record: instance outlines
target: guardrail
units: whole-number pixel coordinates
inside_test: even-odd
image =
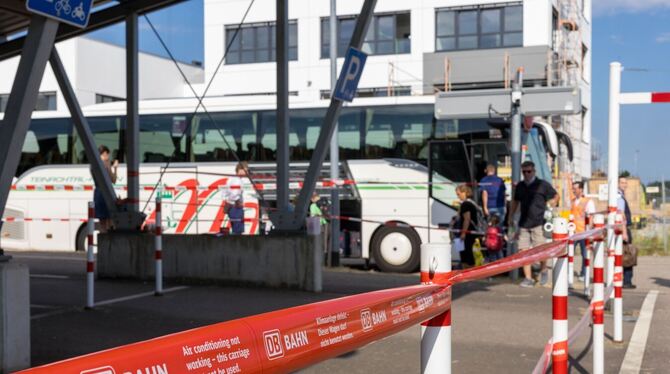
[[[560,217],[553,221],[554,241],[513,255],[501,260],[475,268],[452,271],[449,244],[430,243],[422,245],[421,270],[421,285],[378,291],[295,307],[212,325],[107,350],[23,371],[20,373],[122,373],[148,370],[155,373],[183,372],[204,369],[208,372],[232,374],[242,372],[291,372],[357,349],[416,324],[422,323],[422,339],[421,366],[424,373],[450,373],[452,287],[460,283],[482,279],[540,261],[555,258],[552,294],[554,334],[551,343],[552,368],[555,373],[567,372],[567,362],[569,343],[586,323],[581,322],[568,334],[567,311],[568,269],[567,242],[594,238],[594,295],[591,302],[594,342],[594,373],[603,373],[604,343],[604,330],[602,324],[604,300],[603,276],[604,254],[604,217],[598,214],[594,219],[595,229],[568,236],[568,222]],[[546,368],[548,361],[541,361],[541,367]]]

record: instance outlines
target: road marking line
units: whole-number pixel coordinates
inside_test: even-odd
[[[9,254],[14,258],[24,260],[30,260],[34,259],[39,260],[51,260],[72,261],[86,261],[85,257],[74,256],[70,257],[62,256],[56,256],[34,255],[23,255],[13,253]]]
[[[619,373],[622,374],[637,374],[640,372],[648,337],[653,314],[654,306],[659,292],[651,289],[645,298],[640,311],[640,314],[636,323]]]
[[[69,276],[62,275],[42,274],[32,274],[31,273],[30,278],[49,279],[69,279]]]
[[[150,292],[139,293],[141,294],[131,295],[127,296],[108,300],[97,302],[96,301],[95,306],[99,306],[108,305],[125,301],[132,300],[149,296],[153,296],[155,293],[155,291],[148,291]],[[178,286],[176,287],[168,288],[163,290],[163,294],[181,290],[189,288],[186,286]]]

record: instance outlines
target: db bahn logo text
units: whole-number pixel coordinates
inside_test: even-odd
[[[374,326],[384,322],[388,319],[386,316],[385,311],[373,312],[368,308],[361,310],[361,322],[363,331],[368,331],[372,330]]]
[[[268,359],[272,360],[284,357],[285,352],[288,352],[296,348],[302,347],[309,344],[308,336],[306,331],[300,331],[293,333],[282,335],[278,329],[263,332],[263,339],[266,352]]]

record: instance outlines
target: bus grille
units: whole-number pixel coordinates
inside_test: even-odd
[[[5,222],[2,224],[2,228],[0,232],[0,240],[7,238],[7,239],[24,240],[25,238],[25,222]],[[20,211],[9,208],[6,208],[5,211],[4,216],[7,217],[24,218],[24,213]]]

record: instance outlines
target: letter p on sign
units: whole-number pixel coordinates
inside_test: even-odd
[[[333,94],[333,98],[337,100],[350,102],[354,99],[358,84],[360,80],[367,57],[365,53],[354,48],[350,47],[346,54],[344,63]]]

